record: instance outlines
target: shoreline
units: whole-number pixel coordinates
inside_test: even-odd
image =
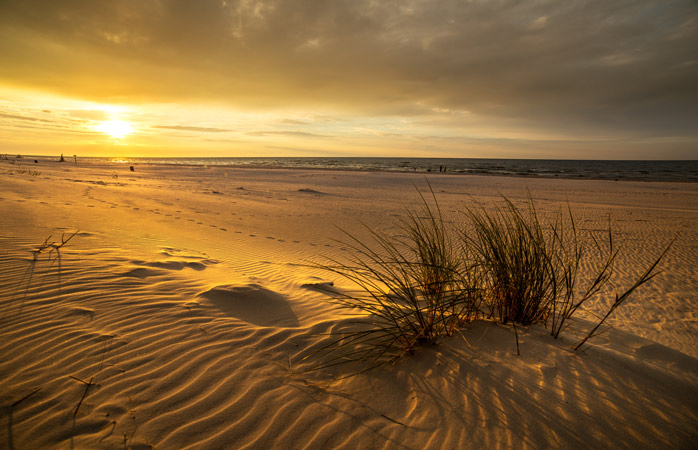
[[[248,158],[244,157],[226,158],[171,158],[173,162],[160,162],[169,158],[126,158],[116,161],[111,157],[83,157],[77,159],[83,163],[143,166],[183,167],[187,168],[208,167],[264,169],[308,170],[317,171],[333,170],[344,172],[413,173],[425,175],[434,174],[456,176],[500,176],[510,178],[577,180],[657,182],[680,183],[698,183],[698,161],[692,160],[562,160],[513,160],[509,159],[497,160],[484,159],[408,158],[362,158],[358,157],[334,158],[296,158],[288,157]],[[641,175],[624,174],[620,172],[616,175],[598,176],[587,174],[568,174],[563,171],[552,173],[539,173],[532,169],[527,172],[516,172],[473,168],[439,171],[440,166],[438,161],[470,162],[495,161],[511,164],[514,171],[516,163],[528,164],[532,162],[548,163],[621,164],[636,163],[640,164],[665,163],[679,164],[683,163],[692,164],[697,167],[692,172],[691,179],[675,179],[667,175],[651,175],[648,170],[641,170]],[[393,168],[377,167],[353,167],[328,165],[321,167],[310,165],[295,165],[278,161],[285,160],[334,161],[338,159],[364,161],[382,161],[390,159],[396,161],[422,161],[431,165],[416,167],[410,169],[398,167]],[[11,163],[20,162],[30,164],[35,158],[43,163],[60,163],[52,157],[27,155],[18,160],[12,158],[5,160]],[[276,165],[268,164],[242,163],[233,161],[252,161],[263,160],[277,161]],[[68,156],[63,164],[74,164]],[[192,160],[201,161],[193,165]]]

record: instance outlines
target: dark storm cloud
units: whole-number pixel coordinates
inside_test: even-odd
[[[485,1],[428,0],[422,1],[329,0],[324,2],[228,0],[160,0],[67,1],[5,0],[0,7],[0,50],[4,56],[0,78],[15,84],[45,87],[96,99],[119,99],[125,101],[222,100],[241,108],[322,108],[363,114],[426,115],[434,113],[431,108],[460,110],[523,127],[549,128],[571,133],[587,131],[696,136],[698,109],[698,2],[687,0],[658,2],[653,0]]]

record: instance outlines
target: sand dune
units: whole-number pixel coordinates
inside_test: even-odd
[[[21,165],[0,161],[0,293],[2,313],[0,317],[0,445],[7,448],[156,448],[160,449],[281,448],[694,448],[698,438],[698,194],[695,184],[551,180],[431,175],[429,179],[447,216],[455,218],[465,202],[497,202],[499,193],[524,202],[528,188],[543,214],[552,213],[569,200],[582,229],[605,230],[609,213],[625,249],[619,264],[619,289],[630,281],[678,234],[677,240],[663,264],[665,272],[613,315],[607,328],[580,353],[569,349],[591,324],[577,319],[562,339],[554,340],[541,326],[519,327],[520,357],[511,327],[480,321],[468,325],[461,334],[391,365],[339,380],[343,369],[309,370],[318,365],[313,353],[356,320],[327,301],[323,289],[348,289],[345,282],[306,264],[343,254],[342,228],[364,237],[362,223],[386,233],[395,233],[397,221],[418,197],[414,186],[425,187],[423,176],[407,174],[153,166],[137,166],[134,173],[121,164],[40,164],[35,176],[21,171]],[[81,230],[60,252],[60,263],[43,253],[33,265],[31,252],[50,235],[54,238]],[[607,294],[591,305],[599,311],[613,300]]]

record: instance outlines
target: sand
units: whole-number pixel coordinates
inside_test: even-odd
[[[351,320],[314,287],[331,282],[340,290],[347,282],[307,265],[344,254],[341,228],[365,237],[363,223],[383,233],[395,233],[397,220],[419,199],[415,186],[426,189],[425,175],[414,174],[207,167],[137,166],[132,173],[126,164],[23,162],[0,161],[0,414],[0,446],[11,449],[46,448],[108,449],[331,448],[695,448],[698,440],[698,188],[695,184],[513,178],[432,174],[427,177],[449,219],[474,202],[495,203],[500,193],[522,202],[529,191],[543,215],[570,203],[582,229],[606,229],[609,215],[624,247],[616,281],[619,289],[632,282],[675,236],[679,236],[661,267],[666,271],[641,290],[609,319],[609,325],[580,352],[569,350],[591,325],[580,319],[557,341],[540,326],[519,327],[520,356],[510,327],[477,320],[458,335],[396,363],[351,377],[335,379],[342,371],[308,371],[313,365],[312,353]],[[32,266],[32,252],[51,234],[53,242],[79,231],[60,251],[60,267],[45,251]],[[590,306],[601,312],[613,299],[605,294]]]

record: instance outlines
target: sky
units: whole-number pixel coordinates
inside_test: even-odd
[[[199,157],[208,156],[365,156],[590,159],[698,159],[698,0],[336,0],[314,1],[262,0],[0,0],[0,154]]]

